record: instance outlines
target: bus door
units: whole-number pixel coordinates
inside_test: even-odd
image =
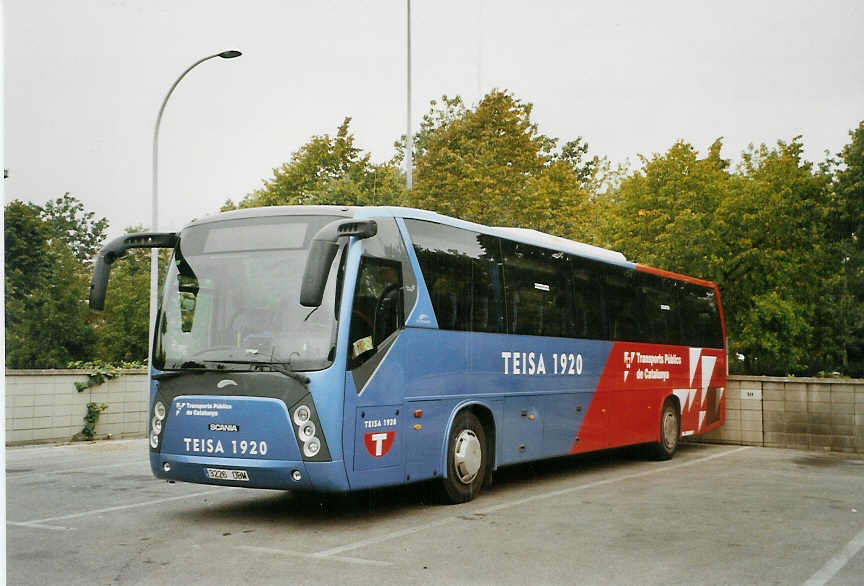
[[[405,427],[410,423],[404,413],[403,403],[405,382],[404,369],[404,343],[400,345],[405,319],[416,301],[416,282],[395,221],[391,218],[379,218],[377,236],[353,244],[362,247],[353,289],[346,289],[344,296],[352,304],[348,329],[343,442],[346,469],[352,489],[403,482],[403,458]]]

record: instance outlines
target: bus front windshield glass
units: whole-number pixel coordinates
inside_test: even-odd
[[[154,350],[154,367],[161,369],[254,369],[256,364],[276,364],[295,370],[319,370],[331,365],[335,351],[337,259],[331,268],[321,307],[315,308],[302,307],[299,303],[302,278],[312,237],[326,224],[340,218],[331,216],[275,216],[227,220],[191,226],[181,232],[164,286]]]

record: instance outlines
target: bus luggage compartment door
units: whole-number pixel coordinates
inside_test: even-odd
[[[502,443],[504,464],[526,460],[540,458],[543,433],[543,423],[541,415],[541,398],[534,396],[516,397],[509,397],[504,400],[504,422],[501,439]]]

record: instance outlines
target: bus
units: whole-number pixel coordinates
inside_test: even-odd
[[[443,500],[455,503],[470,501],[502,465],[644,443],[657,459],[672,458],[682,437],[698,435],[724,424],[726,375],[725,329],[719,291],[715,283],[633,263],[619,253],[527,229],[488,227],[423,210],[391,207],[286,206],[237,210],[194,221],[176,233],[137,233],[111,240],[98,255],[91,284],[90,307],[103,309],[110,267],[130,249],[162,247],[174,250],[161,294],[152,348],[147,431],[151,469],[156,478],[205,484],[342,493],[361,489],[432,480]]]

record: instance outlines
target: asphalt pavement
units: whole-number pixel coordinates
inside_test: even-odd
[[[644,460],[637,450],[626,449],[511,467],[499,471],[494,485],[468,504],[452,506],[432,504],[426,485],[377,490],[330,498],[288,492],[166,483],[150,476],[145,439],[7,449],[7,579],[9,584],[414,584],[864,584],[864,456],[688,443],[669,463]]]

